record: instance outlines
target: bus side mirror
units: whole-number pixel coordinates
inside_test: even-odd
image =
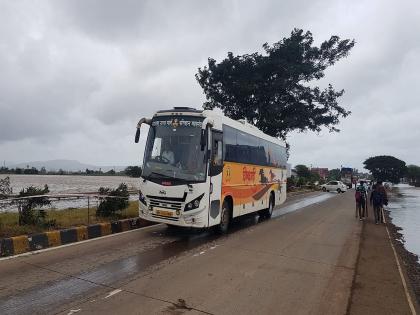
[[[139,142],[140,134],[140,128],[137,128],[135,136],[135,143],[138,143]]]
[[[203,129],[201,131],[201,136],[200,141],[201,151],[205,151],[204,150],[206,143],[206,131],[207,130]]]
[[[143,118],[141,119],[140,119],[137,125],[137,128],[135,136],[135,143],[137,143],[139,142],[140,134],[140,129],[142,124],[145,123],[149,125],[151,125],[151,121],[153,120],[147,118]]]

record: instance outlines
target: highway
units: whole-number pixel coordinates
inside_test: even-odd
[[[354,218],[353,194],[348,192],[343,194],[329,193],[313,193],[291,197],[286,203],[275,210],[272,219],[263,221],[256,216],[249,216],[235,222],[228,235],[220,236],[210,231],[189,231],[168,228],[162,224],[41,252],[0,260],[0,314],[235,314],[346,314],[359,246],[361,223]]]

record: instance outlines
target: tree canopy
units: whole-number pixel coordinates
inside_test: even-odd
[[[296,165],[295,168],[296,172],[298,176],[303,178],[308,179],[311,177],[311,172],[307,166],[303,165]]]
[[[121,183],[116,189],[112,190],[109,188],[104,187],[100,187],[98,193],[102,195],[109,196],[101,199],[96,212],[97,216],[104,217],[118,217],[123,209],[127,208],[129,204],[129,194],[127,186],[125,183]]]
[[[399,183],[400,180],[404,175],[406,171],[406,163],[403,161],[391,156],[382,155],[368,158],[363,163],[365,168],[369,170],[372,174],[375,180],[382,181],[389,181],[393,183]]]
[[[124,173],[129,176],[132,177],[140,177],[142,173],[142,171],[141,167],[137,166],[129,166],[125,168]]]
[[[408,165],[407,167],[406,176],[409,181],[410,184],[413,185],[418,185],[420,182],[420,167],[416,165]]]
[[[30,186],[21,190],[18,197],[27,197],[34,196],[34,198],[19,199],[15,201],[18,205],[19,219],[19,225],[31,225],[48,224],[45,210],[40,209],[36,210],[36,207],[40,208],[44,206],[50,205],[50,201],[48,197],[42,196],[49,193],[48,185],[44,185],[44,188],[38,188],[34,186]]]
[[[294,29],[289,38],[284,38],[271,46],[267,43],[263,44],[264,54],[256,53],[235,56],[231,51],[224,60],[218,63],[212,58],[208,58],[208,66],[199,68],[195,78],[203,89],[207,100],[202,107],[206,109],[220,108],[226,116],[236,120],[241,119],[246,119],[267,134],[285,139],[288,133],[294,130],[304,131],[309,130],[319,132],[322,127],[326,127],[331,131],[339,131],[336,126],[339,122],[340,117],[346,117],[351,113],[338,105],[338,98],[343,95],[344,90],[336,91],[331,84],[325,89],[315,86],[313,82],[324,77],[324,71],[340,59],[346,57],[354,45],[354,40],[342,40],[337,36],[332,36],[318,47],[313,45],[313,37],[309,31],[305,33],[300,29]]]

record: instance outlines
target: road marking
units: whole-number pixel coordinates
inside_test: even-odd
[[[104,299],[108,299],[108,298],[113,296],[114,295],[118,294],[118,293],[122,292],[122,289],[117,289],[115,290],[114,290],[109,293],[108,294],[108,295],[104,297]]]
[[[70,310],[69,314],[68,312],[67,315],[71,315],[80,311],[81,311],[81,309],[78,309],[74,310]]]
[[[17,258],[22,257],[39,254],[41,253],[59,249],[76,245],[78,245],[86,243],[93,241],[102,240],[108,238],[117,236],[129,233],[139,231],[143,231],[152,228],[164,225],[163,223],[153,225],[149,226],[131,230],[112,234],[104,236],[86,240],[81,241],[67,244],[59,246],[46,248],[41,250],[31,251],[17,255],[0,258],[0,261],[13,259]]]
[[[410,296],[405,279],[403,275],[402,271],[398,258],[396,251],[393,245],[391,237],[387,226],[385,226],[390,242],[394,255],[397,265],[398,269],[401,279],[404,289],[407,300],[412,314],[415,315],[417,314]]]

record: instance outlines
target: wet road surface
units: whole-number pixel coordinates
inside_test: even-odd
[[[217,291],[229,282],[222,275],[233,278],[241,269],[231,255],[236,251],[240,251],[233,257],[248,260],[256,255],[266,262],[248,269],[245,273],[254,274],[270,261],[273,247],[279,252],[275,256],[286,260],[279,267],[289,270],[278,274],[291,274],[299,277],[299,273],[293,267],[303,262],[309,263],[301,271],[313,279],[317,279],[317,272],[326,273],[320,278],[329,281],[337,266],[344,272],[344,278],[348,280],[352,274],[352,257],[357,241],[358,226],[353,221],[339,232],[328,223],[331,219],[348,221],[347,212],[353,217],[353,211],[345,211],[350,194],[317,193],[293,197],[274,212],[272,220],[260,222],[258,216],[250,216],[236,221],[229,235],[220,237],[210,231],[185,231],[160,225],[82,244],[0,262],[0,314],[75,313],[83,312],[100,313],[166,313],[170,314],[195,313],[227,313],[220,306],[207,304],[215,298],[207,289],[198,298],[193,292],[200,292],[209,280],[217,281],[208,288]],[[308,236],[305,232],[312,231],[314,240],[325,232],[328,242],[321,244],[305,241]],[[315,283],[315,292],[337,296],[336,292],[321,291],[319,278]],[[258,289],[247,293],[267,291],[261,278],[256,279]],[[328,224],[330,230],[316,233],[317,227]],[[223,304],[224,298],[217,293],[218,301]],[[298,242],[303,253],[296,252]],[[343,255],[351,261],[340,261]],[[198,273],[192,282],[190,276]],[[202,274],[205,263],[209,265]],[[231,270],[228,274],[219,270]],[[220,290],[229,296],[229,291]],[[334,236],[341,242],[335,243]],[[334,288],[334,282],[327,287]],[[243,287],[245,292],[251,288]],[[253,308],[246,308],[250,313]],[[338,287],[343,283],[335,283]],[[197,267],[197,261],[202,261]]]

